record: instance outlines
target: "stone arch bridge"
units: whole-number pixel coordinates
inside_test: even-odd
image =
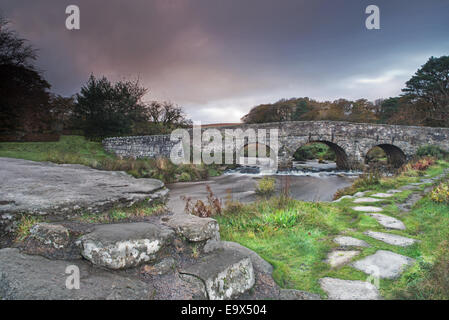
[[[256,124],[245,124],[212,128],[224,137],[230,132],[238,130],[244,133],[251,129],[262,133],[265,128],[265,142],[267,146],[273,146],[276,138],[278,149],[278,162],[280,167],[290,167],[293,155],[297,149],[309,143],[320,142],[329,146],[335,153],[337,157],[337,166],[342,169],[351,167],[357,163],[363,163],[369,151],[377,146],[384,150],[392,164],[399,166],[416,153],[419,147],[425,145],[436,145],[449,152],[449,128],[438,128],[390,125],[358,123],[325,121],[292,121],[276,123]],[[172,141],[169,135],[157,135],[155,136],[144,136],[108,138],[103,141],[105,149],[120,156],[137,158],[146,157],[152,158],[163,157],[170,157],[171,150],[179,141]],[[254,138],[249,135],[235,145],[239,146],[255,143]],[[271,129],[277,129],[278,136],[273,135]],[[226,150],[226,152],[235,152],[238,147],[234,146],[232,150]],[[202,131],[210,129],[212,127],[202,128]],[[192,128],[188,131],[192,134]]]

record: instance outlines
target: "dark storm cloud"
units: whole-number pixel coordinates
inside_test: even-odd
[[[235,121],[255,104],[273,101],[283,97],[306,96],[322,99],[366,97],[372,99],[398,94],[405,81],[431,55],[449,54],[449,1],[441,0],[422,1],[306,0],[146,0],[123,1],[113,0],[29,1],[5,0],[0,7],[6,16],[14,22],[13,27],[40,49],[38,64],[57,92],[67,94],[76,93],[91,73],[117,79],[124,77],[137,77],[151,90],[148,99],[169,99],[186,107],[195,120],[212,121]],[[65,7],[70,4],[78,4],[81,11],[81,31],[69,31],[65,29]],[[366,6],[376,4],[381,8],[381,30],[368,31],[364,26]]]

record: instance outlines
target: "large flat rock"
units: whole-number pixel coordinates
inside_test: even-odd
[[[79,241],[81,246],[81,254],[94,264],[112,269],[120,269],[134,267],[142,263],[154,260],[161,249],[170,244],[174,235],[174,231],[165,226],[151,224],[149,223],[142,222],[138,223],[131,223],[102,225],[95,227],[94,231],[81,237]]]
[[[364,234],[373,238],[377,240],[382,241],[388,244],[393,245],[404,247],[409,246],[417,242],[417,240],[397,235],[393,234],[371,231],[365,231]]]
[[[129,205],[152,197],[154,193],[164,187],[163,182],[155,179],[137,179],[123,172],[105,171],[93,169],[85,166],[79,165],[64,164],[60,165],[47,162],[37,162],[18,159],[0,158],[0,175],[2,179],[0,186],[0,217],[3,216],[3,220],[14,220],[14,216],[20,213],[47,214],[65,216],[84,210],[92,212],[98,212],[116,205]]]
[[[395,279],[401,274],[405,267],[411,265],[414,261],[414,259],[389,251],[379,250],[375,254],[368,256],[361,260],[357,261],[352,264],[354,268],[355,268],[373,276],[379,278]]]
[[[327,293],[330,300],[377,300],[381,299],[378,289],[372,284],[368,282],[361,281],[355,280],[345,280],[333,278],[326,277],[319,280],[322,289]]]
[[[234,298],[244,293],[253,287],[255,283],[255,275],[252,263],[250,258],[235,250],[224,250],[209,255],[202,258],[198,263],[182,269],[179,273],[196,277],[202,280],[205,286],[209,300],[222,300]]]
[[[153,291],[149,285],[140,280],[97,268],[93,268],[86,262],[82,260],[69,261],[55,260],[49,260],[43,257],[21,254],[18,249],[5,248],[0,250],[0,298],[10,300],[91,300],[116,299],[143,300],[150,299]],[[80,273],[80,289],[67,289],[66,284],[67,278],[73,274],[66,274],[66,268],[71,265],[78,266]]]

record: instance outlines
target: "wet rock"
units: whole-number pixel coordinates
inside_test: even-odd
[[[333,278],[326,277],[319,280],[322,289],[328,294],[328,299],[333,300],[377,300],[381,299],[378,289],[372,284],[368,282],[361,281],[355,280],[345,280]]]
[[[404,247],[409,246],[417,242],[417,240],[397,235],[393,234],[379,232],[371,231],[365,231],[364,234],[373,238],[377,240],[382,241],[388,244],[393,245]]]
[[[253,287],[255,283],[255,279],[254,270],[250,258],[247,257],[236,251],[228,250],[224,250],[204,257],[197,263],[181,270],[179,273],[194,276],[200,279],[204,282],[207,293],[210,300],[220,300],[229,299],[237,297]]]
[[[82,249],[82,255],[94,264],[112,269],[120,269],[134,267],[145,262],[155,260],[159,251],[173,241],[174,232],[166,227],[142,222],[140,223],[134,223],[103,225],[95,227],[94,231],[81,237],[79,241]]]
[[[134,300],[149,300],[152,290],[151,286],[140,280],[121,275],[114,272],[91,267],[89,263],[82,260],[69,261],[55,260],[49,260],[43,257],[23,254],[17,249],[6,248],[0,250],[0,298],[8,300],[102,300],[121,300],[125,299]],[[73,275],[73,271],[67,272],[69,266],[75,266],[79,268],[80,280],[80,289],[67,289],[66,284],[68,276]]]
[[[194,242],[198,242],[205,241],[210,239],[214,239],[219,240],[219,226],[216,220],[209,218],[201,218],[196,216],[184,214],[179,214],[164,219],[163,223],[175,230],[178,235],[184,237],[189,241]]]
[[[76,259],[81,257],[79,248],[75,243],[75,239],[79,234],[71,232],[71,231],[62,225],[46,223],[39,223],[30,228],[30,233],[23,245],[23,251],[28,254],[41,255],[50,259]]]
[[[375,254],[368,256],[361,260],[357,261],[352,264],[354,268],[378,278],[382,278],[393,279],[397,278],[404,270],[404,268],[414,263],[414,259],[389,251],[379,250]]]
[[[347,236],[339,236],[334,239],[334,242],[336,242],[336,243],[343,247],[353,247],[351,246],[358,247],[369,247],[369,244],[366,242],[362,240]]]

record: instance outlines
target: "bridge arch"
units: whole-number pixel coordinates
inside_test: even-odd
[[[349,158],[346,152],[342,147],[337,144],[336,143],[325,140],[312,140],[302,144],[294,148],[292,155],[299,149],[307,145],[309,145],[315,143],[319,143],[327,145],[335,154],[336,158],[336,164],[337,168],[343,170],[350,169],[350,163]]]
[[[397,146],[392,144],[377,144],[379,145],[375,145],[368,150],[365,155],[365,164],[367,161],[367,157],[368,153],[376,147],[378,147],[382,149],[385,153],[386,154],[388,159],[388,163],[392,165],[393,167],[398,168],[402,166],[407,160],[407,157],[403,150]]]

